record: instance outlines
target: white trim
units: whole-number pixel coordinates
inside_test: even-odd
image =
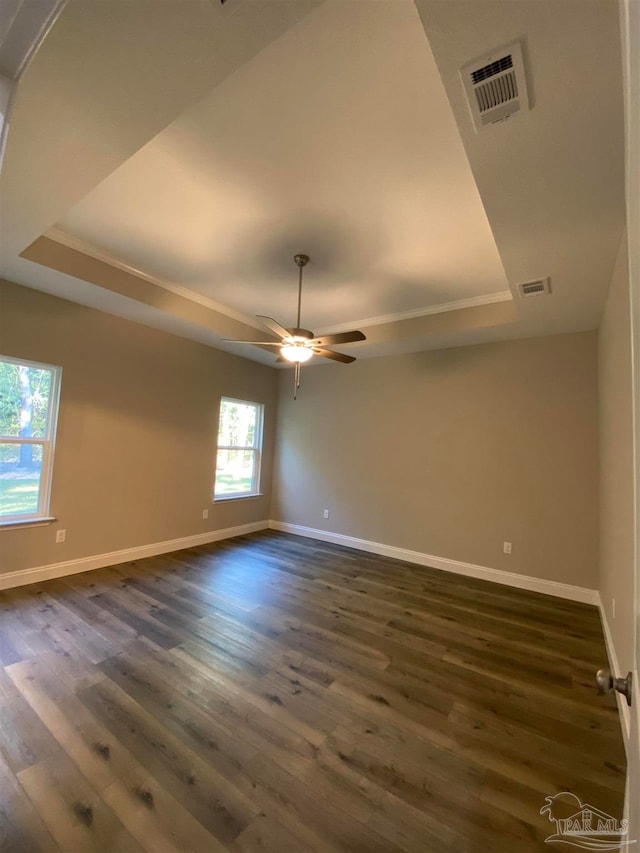
[[[320,540],[409,562],[449,572],[531,591],[598,606],[599,602],[598,590],[586,588],[504,571],[397,547],[332,532],[273,520],[269,520],[269,527],[276,530]]]
[[[256,498],[265,496],[265,492],[255,492],[251,493],[243,493],[222,495],[214,497],[212,501],[214,504],[219,502],[240,500],[247,499]]]
[[[323,335],[353,330],[354,326],[365,327],[379,325],[453,311],[513,300],[513,294],[508,290],[461,299],[397,313],[356,320],[332,326],[326,329]]]
[[[603,603],[598,593],[598,604],[600,611],[601,618],[610,671],[616,676],[627,674],[621,672],[612,635]],[[631,719],[630,714],[630,708],[627,704],[626,700],[620,693],[616,692],[616,697],[624,742],[627,753],[629,744]]]
[[[0,72],[0,174],[1,174],[9,127],[14,105],[17,88],[16,82]]]
[[[26,516],[18,520],[8,521],[0,520],[0,532],[6,530],[21,529],[42,526],[47,526],[57,521],[57,518],[52,516]]]
[[[6,589],[61,577],[140,559],[209,543],[267,529],[270,524],[267,520],[232,527],[220,529],[190,536],[77,559],[64,562],[11,572],[0,575],[0,589]]]
[[[25,437],[0,435],[0,445],[22,445],[33,444],[42,446],[42,460],[38,485],[38,508],[36,513],[7,515],[0,516],[2,522],[10,524],[23,521],[39,521],[50,517],[51,492],[55,454],[55,449],[60,400],[62,375],[63,367],[0,354],[0,362],[47,372],[51,374],[46,424],[45,437]]]
[[[17,52],[21,57],[18,67],[13,69],[13,78],[18,82],[60,15],[68,0],[50,0],[50,3],[42,3],[34,9],[33,5],[29,10],[29,19],[25,22],[23,16],[22,25],[17,27],[18,33],[16,38],[16,30],[12,28],[19,11],[24,12],[24,8],[18,9],[9,27],[2,46],[6,53]]]
[[[631,326],[633,441],[634,571],[633,584],[629,592],[633,597],[633,625],[628,627],[633,635],[633,709],[624,708],[623,713],[629,716],[629,740],[625,802],[625,815],[628,819],[630,834],[637,839],[640,835],[640,810],[637,805],[640,798],[640,772],[638,768],[640,757],[640,650],[640,311],[640,197],[638,193],[640,138],[640,110],[638,106],[640,90],[640,9],[637,2],[630,0],[619,0],[621,32],[625,128],[625,188],[630,314]],[[617,675],[623,674],[612,665],[612,670]],[[616,649],[611,645],[614,656]]]
[[[254,444],[250,446],[224,445],[217,444],[216,461],[216,467],[214,471],[213,494],[213,501],[228,499],[259,496],[261,487],[261,475],[265,404],[257,402],[228,397],[223,395],[220,400],[219,411],[219,416],[224,403],[233,403],[253,407],[256,412],[256,417],[254,435]],[[250,452],[255,453],[251,486],[251,491],[231,493],[216,494],[218,454],[221,450]],[[217,441],[219,442],[221,426],[219,422]]]
[[[258,328],[255,318],[235,310],[228,306],[213,300],[198,292],[156,275],[151,274],[120,260],[107,251],[66,232],[56,227],[51,227],[42,236],[134,276],[138,277],[191,301],[204,306],[253,328]],[[492,293],[470,297],[397,313],[350,321],[326,328],[323,335],[352,330],[356,326],[374,326],[441,313],[513,300],[513,294],[509,289]]]
[[[200,293],[156,275],[148,273],[115,257],[107,251],[67,233],[56,227],[51,227],[42,236],[73,250],[134,276],[144,280],[174,294],[256,329],[261,328],[256,323],[255,318],[235,310]]]

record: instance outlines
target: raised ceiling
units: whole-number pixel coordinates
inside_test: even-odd
[[[423,0],[339,0],[254,3],[230,0],[224,9],[206,0],[168,0],[159,6],[146,0],[107,5],[71,0],[31,65],[18,91],[3,176],[3,275],[13,280],[218,346],[224,336],[255,338],[253,314],[267,314],[294,323],[296,271],[290,257],[300,250],[313,256],[305,281],[303,323],[319,332],[359,325],[369,340],[348,350],[358,356],[596,327],[624,223],[621,82],[616,2],[607,0],[575,2]],[[533,109],[475,135],[457,70],[474,57],[517,38],[523,42]],[[550,275],[554,295],[534,300],[511,299],[517,282]],[[237,345],[237,353],[271,363],[274,355]],[[594,55],[608,60],[592,75]]]
[[[302,250],[313,258],[306,276],[304,318],[311,328],[363,323],[373,317],[403,315],[453,301],[503,293],[509,287],[439,74],[414,4],[402,2],[327,2],[234,73],[126,162],[61,218],[56,227],[142,270],[184,286],[249,316],[272,313],[293,326],[295,319],[297,278],[291,255]]]

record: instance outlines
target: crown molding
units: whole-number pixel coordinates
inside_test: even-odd
[[[393,314],[383,315],[348,322],[332,326],[323,330],[323,334],[332,334],[353,329],[355,327],[364,327],[380,325],[442,313],[514,300],[511,291],[501,291],[493,293],[441,303],[426,307]]]
[[[0,71],[14,81],[18,81],[63,10],[68,0],[41,0],[37,3],[26,0],[17,0],[17,2],[0,4]]]
[[[58,228],[52,227],[45,232],[43,236],[58,243],[109,265],[124,272],[142,279],[161,288],[254,328],[260,328],[253,316],[246,315],[183,286],[158,276],[152,275],[120,260],[106,251],[65,232]]]
[[[80,239],[56,227],[52,227],[45,232],[45,237],[125,272],[139,277],[159,287],[252,327],[259,328],[254,317],[246,315],[190,289],[158,276],[152,275],[120,260],[106,251]],[[510,289],[488,294],[446,302],[407,311],[354,320],[324,328],[322,334],[331,334],[350,330],[356,327],[364,328],[481,306],[514,300]]]

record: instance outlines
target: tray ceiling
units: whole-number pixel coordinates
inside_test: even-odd
[[[305,279],[303,322],[317,332],[360,326],[369,340],[348,349],[361,356],[595,327],[624,224],[621,84],[617,8],[614,0],[584,0],[578,21],[573,3],[406,0],[265,0],[260,4],[235,0],[223,8],[208,0],[137,0],[107,5],[71,0],[20,83],[2,178],[2,273],[15,281],[270,363],[273,354],[222,344],[222,337],[252,337],[253,314],[268,314],[287,324],[294,322],[296,289],[295,251],[312,255]],[[515,39],[522,40],[533,110],[475,135],[457,71],[472,58]],[[517,299],[519,282],[550,276],[554,295],[541,301]],[[609,56],[587,92],[582,85],[596,54]]]

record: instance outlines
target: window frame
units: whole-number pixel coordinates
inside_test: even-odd
[[[213,501],[235,500],[260,496],[262,457],[264,418],[264,404],[254,401],[235,398],[221,395],[218,413],[218,432],[216,446],[216,459],[214,472],[213,495]],[[254,453],[254,461],[251,491],[216,493],[216,487],[218,467],[218,455],[221,450],[232,450],[250,452]],[[220,445],[220,416],[224,402],[250,406],[256,409],[256,426],[253,446],[227,445]]]
[[[50,514],[50,507],[59,407],[62,372],[61,366],[0,354],[0,362],[19,365],[51,372],[51,381],[45,433],[43,438],[31,437],[7,436],[0,432],[0,445],[40,445],[42,449],[42,462],[40,476],[38,507],[37,512],[0,515],[0,528],[36,524],[40,522],[50,522],[55,520]]]

